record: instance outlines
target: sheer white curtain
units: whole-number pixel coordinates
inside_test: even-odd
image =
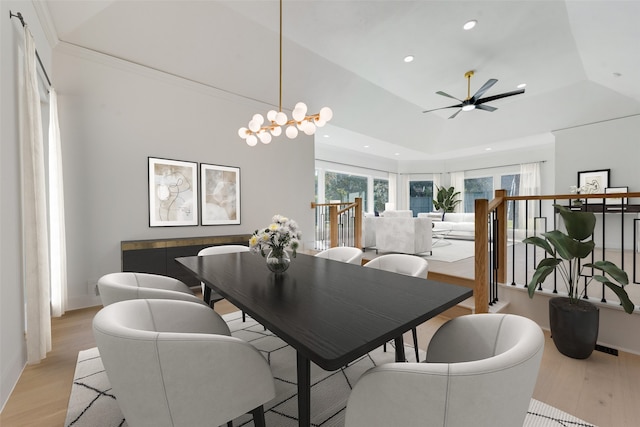
[[[49,148],[48,162],[49,168],[49,206],[51,281],[51,307],[53,316],[59,317],[65,313],[67,301],[67,276],[66,253],[65,224],[63,179],[62,156],[57,104],[57,94],[54,88],[50,88],[49,95],[50,106],[49,123],[49,136],[48,140]]]
[[[537,163],[521,164],[520,169],[520,177],[519,196],[525,196],[540,195],[541,188],[540,163],[536,162]],[[535,201],[519,202],[518,211],[519,229],[527,232],[526,235],[529,235],[527,230],[532,230],[534,226],[534,218],[539,215],[538,208],[538,203]],[[525,224],[529,224],[528,225],[525,231]]]
[[[455,207],[454,212],[464,212],[464,172],[451,172],[450,175],[450,185],[453,186],[456,192],[461,192],[458,198],[462,201],[456,205],[456,209]]]
[[[40,100],[39,94],[34,41],[29,29],[24,26],[24,77],[23,82],[24,90],[21,95],[20,126],[22,205],[23,249],[23,262],[26,302],[26,323],[27,359],[28,363],[39,363],[51,349],[51,334],[47,214],[43,139]]]

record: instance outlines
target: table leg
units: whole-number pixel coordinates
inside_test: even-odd
[[[297,352],[297,375],[298,397],[298,410],[299,426],[304,427],[310,427],[310,417],[311,419],[310,410],[311,387],[310,378],[310,360]]]
[[[203,296],[203,300],[208,304],[210,304],[211,294],[211,287],[210,289],[209,286],[204,285]]]
[[[402,336],[395,338],[395,344],[396,362],[407,362],[404,349],[404,345]]]

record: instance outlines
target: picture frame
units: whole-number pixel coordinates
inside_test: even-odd
[[[220,225],[241,224],[240,213],[240,167],[225,166],[201,163],[200,168],[201,192],[201,221],[202,225]]]
[[[628,199],[626,198],[605,198],[605,205],[618,205],[622,210],[622,206],[627,204]],[[609,187],[605,188],[605,194],[626,193],[628,192],[628,186],[623,186],[621,187]]]
[[[605,189],[609,187],[610,177],[610,169],[603,169],[599,170],[580,171],[577,173],[578,181],[578,188],[581,189],[580,194],[601,194],[605,193]],[[590,198],[585,200],[587,204],[603,204],[603,198]]]
[[[148,188],[149,210],[149,227],[183,226],[198,226],[198,162],[192,162],[152,157],[148,157]]]

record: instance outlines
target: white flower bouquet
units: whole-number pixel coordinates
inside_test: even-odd
[[[267,227],[263,229],[259,229],[254,232],[249,241],[250,252],[259,253],[265,258],[270,250],[274,257],[281,257],[287,247],[291,248],[293,257],[295,257],[297,249],[301,238],[301,234],[295,221],[280,215],[275,215],[272,219],[272,223]]]

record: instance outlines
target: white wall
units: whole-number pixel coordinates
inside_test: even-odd
[[[51,68],[51,51],[35,10],[31,2],[3,0],[0,4],[0,53],[2,64],[0,70],[0,141],[0,181],[4,190],[0,207],[0,409],[4,406],[26,362],[26,349],[24,335],[24,319],[22,257],[20,170],[18,111],[19,95],[19,70],[21,65],[24,40],[22,27],[18,18],[8,19],[10,10],[14,13],[21,12],[34,37],[38,52],[48,72]]]
[[[640,145],[637,140],[640,133],[640,115],[562,130],[555,131],[556,141],[556,152],[557,166],[555,184],[558,192],[565,194],[569,192],[569,186],[577,184],[577,171],[583,171],[605,169],[611,169],[610,186],[628,186],[630,191],[640,191],[640,175],[638,171],[638,160],[640,156]]]
[[[304,237],[312,238],[314,211],[309,207],[314,198],[314,150],[312,138],[304,136],[292,141],[285,137],[275,138],[271,144],[248,147],[236,133],[257,112],[265,114],[270,107],[204,86],[75,47],[62,44],[56,48],[54,63],[60,101],[60,125],[64,144],[63,151],[68,240],[69,303],[72,308],[98,303],[95,296],[88,294],[87,287],[102,275],[121,268],[120,241],[128,240],[252,233],[256,228],[267,225],[274,214],[281,214],[299,221]],[[147,156],[238,167],[241,171],[241,225],[182,227],[148,227]]]
[[[611,186],[629,186],[629,191],[640,191],[640,176],[637,169],[637,161],[640,157],[640,146],[637,142],[637,137],[640,133],[640,117],[637,116],[555,131],[555,188],[550,194],[568,194],[570,185],[577,185],[577,171],[605,169],[611,169]],[[598,342],[603,345],[640,355],[640,335],[633,332],[640,328],[640,315],[636,312],[630,316],[617,307],[601,307]],[[548,295],[537,295],[531,301],[524,290],[506,286],[500,288],[500,296],[501,300],[510,302],[509,311],[529,317],[537,321],[543,328],[548,328]],[[638,305],[637,292],[632,288],[634,304]],[[624,266],[631,278],[630,265]],[[636,215],[626,215],[632,218]]]
[[[99,304],[99,299],[88,292],[88,285],[104,274],[121,269],[120,244],[122,240],[242,234],[251,234],[256,228],[268,225],[274,214],[283,214],[298,221],[304,237],[313,239],[314,215],[309,203],[314,200],[314,147],[312,138],[302,135],[295,140],[279,137],[267,146],[248,147],[237,135],[238,128],[245,125],[256,112],[264,114],[272,107],[62,43],[54,49],[53,62],[46,67],[58,92],[63,158],[68,259],[68,283],[69,309]],[[2,200],[2,254],[0,316],[2,384],[0,402],[3,406],[25,363],[23,308],[20,242],[17,104],[16,45],[20,42],[19,23],[6,19],[10,7],[21,11],[30,25],[37,26],[38,20],[30,8],[31,2],[6,2],[2,1],[2,133],[1,170],[3,187],[7,190]],[[148,156],[239,167],[241,171],[241,225],[149,228],[147,169]],[[36,37],[37,48],[44,51],[43,57],[50,58],[46,39]]]

